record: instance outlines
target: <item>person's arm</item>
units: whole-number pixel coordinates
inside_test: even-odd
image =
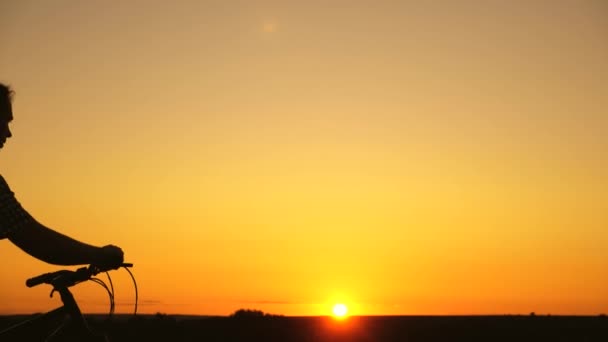
[[[70,265],[89,264],[108,265],[121,263],[123,258],[122,252],[120,248],[113,246],[97,247],[79,241],[48,228],[33,219],[8,235],[9,240],[21,249],[32,256],[48,263],[59,265]]]
[[[4,178],[0,174],[0,239],[7,237],[13,243],[27,253],[36,258],[52,264],[65,265],[95,264],[99,266],[117,266],[123,262],[123,253],[120,248],[110,245],[102,247],[98,247],[84,243],[57,232],[41,224],[30,215],[19,203]]]

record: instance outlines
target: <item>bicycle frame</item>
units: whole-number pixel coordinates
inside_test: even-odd
[[[77,335],[84,337],[91,336],[92,333],[73,296],[68,288],[55,289],[60,294],[63,306],[57,308],[44,314],[29,319],[23,322],[18,323],[0,332],[0,340],[5,341],[18,340],[23,341],[24,334],[31,333],[35,327],[43,326],[45,322],[57,322],[62,318],[70,317],[70,326]],[[66,326],[66,322],[63,322],[51,332],[46,337],[45,341],[51,341],[61,334]],[[34,331],[34,335],[42,335],[41,331]]]

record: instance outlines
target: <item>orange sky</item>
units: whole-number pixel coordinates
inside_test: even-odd
[[[0,4],[0,80],[15,87],[13,136],[0,153],[0,171],[26,209],[43,224],[93,244],[113,243],[123,247],[139,283],[142,313],[228,314],[242,307],[287,315],[330,314],[333,302],[346,302],[352,314],[468,314],[513,313],[595,314],[608,311],[608,113],[608,6],[602,1],[469,1],[426,4],[386,1],[176,1],[52,1],[19,1]],[[31,258],[3,239],[0,254],[7,262],[0,272],[0,313],[29,312],[52,308],[57,301],[48,299],[48,288],[26,289],[24,279],[56,268]],[[107,296],[93,283],[76,289],[85,311],[107,311]],[[116,276],[118,311],[130,312],[134,294],[129,278],[123,271]]]

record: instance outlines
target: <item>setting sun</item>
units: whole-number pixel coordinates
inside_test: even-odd
[[[346,317],[347,313],[348,313],[348,309],[346,305],[340,303],[333,306],[333,313],[335,317],[340,318]]]

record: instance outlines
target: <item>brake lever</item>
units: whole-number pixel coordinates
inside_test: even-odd
[[[121,263],[120,265],[108,267],[103,267],[99,265],[97,265],[91,264],[87,269],[92,275],[96,275],[96,274],[113,270],[117,270],[121,268],[122,267],[128,268],[133,267],[133,263]]]

